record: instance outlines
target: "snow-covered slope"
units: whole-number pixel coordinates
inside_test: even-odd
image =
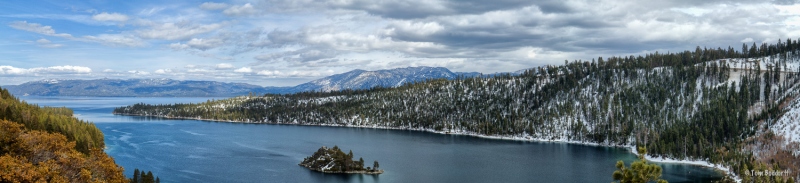
[[[430,79],[455,79],[458,75],[443,67],[408,67],[406,68],[401,68],[385,70],[368,71],[362,70],[355,70],[340,74],[333,75],[296,86],[292,90],[293,92],[314,91],[334,91],[346,89],[367,89],[379,86],[384,87],[396,87],[411,82],[418,82]]]
[[[787,112],[776,121],[770,125],[770,130],[777,136],[782,136],[786,144],[795,143],[800,143],[800,98],[795,98],[786,108]],[[800,155],[800,149],[794,149],[794,153]]]

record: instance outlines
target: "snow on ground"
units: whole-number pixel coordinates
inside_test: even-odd
[[[788,111],[770,126],[770,130],[777,135],[783,136],[786,140],[786,144],[794,142],[800,143],[800,98],[795,98],[787,107]],[[800,149],[794,151],[795,154],[800,154]]]
[[[736,175],[731,171],[729,167],[721,165],[710,163],[706,161],[698,160],[679,160],[671,158],[657,157],[646,155],[645,157],[648,161],[652,162],[667,163],[673,163],[688,164],[709,167],[714,168],[722,171],[726,174],[730,176],[738,182],[741,182],[741,178]],[[636,147],[632,146],[629,146],[631,152],[637,155]]]
[[[706,62],[707,64],[716,63],[720,65],[725,62],[730,68],[739,69],[744,69],[759,66],[759,70],[768,70],[770,65],[775,65],[778,63],[780,63],[777,57],[773,60],[768,57],[764,57],[760,58],[751,58],[747,59],[743,58],[734,58],[720,59]],[[797,62],[797,60],[787,60],[786,66],[786,70],[783,69],[784,64],[779,64],[782,71],[791,71],[795,72],[798,71],[798,66],[800,66],[800,62]]]

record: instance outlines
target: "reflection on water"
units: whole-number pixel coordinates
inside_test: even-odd
[[[112,108],[141,102],[148,103],[204,102],[205,98],[41,98],[21,97],[29,102],[52,106],[65,106],[73,108],[80,118],[95,122],[105,135],[107,151],[131,175],[134,168],[152,171],[165,182],[610,182],[616,160],[634,161],[636,157],[625,149],[555,143],[527,142],[487,139],[455,135],[444,135],[412,131],[310,126],[222,123],[191,120],[181,120],[134,116],[116,116],[111,114]],[[386,172],[380,175],[345,175],[314,172],[297,165],[304,158],[310,155],[320,147],[337,145],[344,150],[352,150],[356,158],[363,157],[368,166],[376,159]],[[719,174],[709,168],[679,164],[662,164],[665,178],[672,182],[706,182],[719,179]]]

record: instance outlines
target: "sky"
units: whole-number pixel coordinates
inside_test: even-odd
[[[566,60],[588,60],[599,57],[638,55],[654,52],[677,52],[694,49],[698,46],[712,48],[731,46],[738,49],[744,42],[749,44],[800,38],[800,2],[795,0],[756,1],[734,0],[677,0],[673,1],[609,0],[335,0],[196,1],[192,0],[124,1],[92,0],[74,1],[2,0],[0,4],[0,86],[49,79],[95,79],[166,78],[180,80],[206,80],[247,83],[264,86],[291,86],[330,75],[357,69],[374,70],[422,66],[445,67],[455,72],[509,72],[545,65],[560,65]]]

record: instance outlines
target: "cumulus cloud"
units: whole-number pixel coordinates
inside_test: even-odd
[[[195,68],[191,69],[188,69],[187,72],[192,73],[204,73],[209,72],[208,70],[200,68]]]
[[[207,10],[218,10],[225,9],[229,7],[229,5],[225,3],[205,2],[200,5],[201,10],[202,9]]]
[[[9,26],[15,29],[36,33],[49,36],[53,36],[67,38],[72,38],[72,35],[64,33],[56,33],[56,31],[50,26],[46,26],[36,23],[29,23],[26,21],[15,21],[11,23],[10,22]]]
[[[172,70],[170,69],[157,69],[159,70],[155,70],[154,73],[159,74],[164,74],[172,72]]]
[[[241,73],[250,73],[254,71],[249,67],[243,67],[235,70],[234,71],[234,72]]]
[[[127,72],[134,75],[149,75],[150,73],[145,71],[135,70],[130,70],[128,71]]]
[[[232,69],[235,67],[231,64],[227,63],[220,63],[215,66],[215,68],[221,70]]]
[[[275,76],[283,74],[280,71],[276,70],[264,70],[257,72],[258,75],[269,76]]]
[[[285,61],[294,64],[300,64],[326,59],[333,58],[337,56],[339,52],[331,49],[309,48],[295,50],[269,54],[258,55],[253,58],[260,61],[259,63],[266,63],[272,61]]]
[[[177,51],[180,50],[184,50],[190,48],[190,46],[185,44],[177,43],[171,43],[168,47],[172,49]]]
[[[97,14],[92,16],[92,19],[98,21],[105,21],[124,22],[130,19],[129,18],[127,15],[126,15],[118,13],[112,13],[102,12],[104,13]]]
[[[239,6],[231,6],[231,7],[224,10],[223,13],[230,16],[239,16],[252,15],[257,13],[256,9],[250,3],[246,3],[246,4]]]
[[[100,43],[106,45],[111,46],[134,47],[139,47],[144,46],[147,44],[137,37],[131,35],[111,34],[102,34],[94,36],[83,36],[82,38],[87,41]]]
[[[319,77],[323,75],[321,74],[331,74],[333,73],[329,71],[327,72],[323,72],[311,70],[306,71],[302,70],[287,71],[271,70],[262,70],[256,73],[256,75],[258,75],[272,78],[283,77]]]
[[[221,46],[224,44],[223,40],[219,39],[207,39],[197,38],[193,38],[185,44],[188,45],[186,46],[200,50],[204,50],[203,51]]]
[[[62,66],[40,67],[30,68],[29,69],[21,68],[5,65],[0,65],[0,74],[7,75],[15,75],[38,74],[74,74],[91,73],[91,68],[79,66],[66,65]]]
[[[175,7],[143,8],[136,18],[113,12],[101,13],[97,12],[68,20],[89,25],[109,25],[125,21],[129,26],[101,34],[75,36],[57,31],[52,27],[24,21],[11,22],[7,25],[14,29],[63,39],[48,38],[28,42],[43,47],[59,47],[71,41],[94,42],[109,46],[144,47],[151,45],[203,57],[190,62],[199,66],[176,69],[169,72],[157,66],[142,69],[159,74],[165,73],[207,76],[223,73],[251,77],[316,77],[307,69],[345,71],[353,69],[379,69],[410,66],[444,66],[461,71],[511,71],[539,65],[563,63],[566,58],[570,60],[644,53],[655,51],[680,51],[698,46],[716,47],[737,46],[743,42],[774,41],[800,37],[800,6],[793,1],[727,1],[721,0],[699,1],[647,1],[608,0],[601,3],[585,0],[433,0],[429,1],[407,0],[381,1],[361,0],[331,1],[305,0],[296,1],[267,0],[256,2],[199,2],[195,7],[172,11]],[[225,66],[226,72],[218,72],[218,65],[207,62],[206,58],[252,62],[246,67]],[[52,19],[57,15],[50,15],[15,18]],[[17,69],[6,68],[7,72],[21,72]],[[128,74],[123,71],[114,73]]]
[[[191,23],[182,22],[180,23],[168,23],[152,24],[149,29],[142,29],[136,31],[139,37],[147,39],[177,40],[183,40],[189,38],[193,36],[210,32],[217,30],[223,27],[225,23],[204,24],[200,25],[191,24]]]

